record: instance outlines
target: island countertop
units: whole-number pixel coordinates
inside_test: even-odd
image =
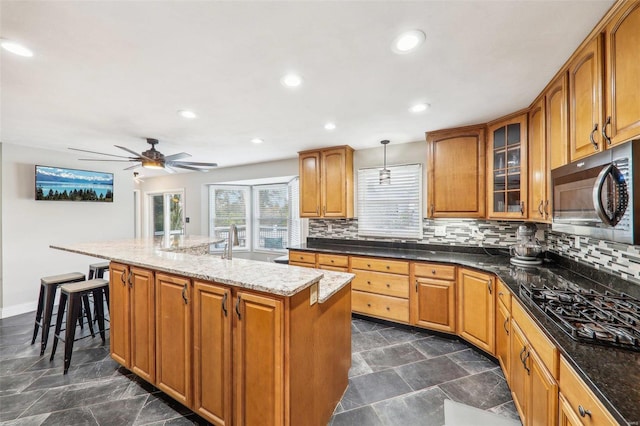
[[[50,244],[52,248],[109,260],[206,281],[211,281],[282,296],[292,296],[315,283],[319,283],[318,301],[322,303],[330,298],[336,292],[351,282],[354,274],[328,271],[236,258],[231,260],[223,259],[219,256],[206,254],[202,249],[221,240],[204,236],[173,236],[169,238],[145,238],[65,244]]]

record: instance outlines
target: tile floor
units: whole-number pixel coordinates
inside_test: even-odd
[[[516,412],[503,376],[497,365],[463,343],[426,332],[405,329],[354,317],[352,324],[353,365],[350,374],[350,384],[331,421],[331,425],[371,426],[376,425],[443,425],[443,400],[447,398],[516,418]],[[53,362],[49,362],[51,339],[44,357],[39,357],[39,344],[30,345],[35,313],[29,313],[0,320],[0,425],[169,425],[208,424],[204,420],[116,364],[109,356],[108,345],[102,346],[99,337],[80,340],[75,343],[71,367],[66,377],[62,373],[63,353],[60,346]]]

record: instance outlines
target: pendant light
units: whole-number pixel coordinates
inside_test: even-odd
[[[391,174],[390,170],[387,169],[386,164],[386,147],[388,143],[389,145],[390,140],[382,140],[380,143],[383,145],[384,149],[384,160],[383,167],[384,168],[379,171],[379,184],[382,185],[389,185],[390,183]]]

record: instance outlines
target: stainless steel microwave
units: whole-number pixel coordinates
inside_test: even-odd
[[[634,202],[640,190],[640,173],[636,170],[640,165],[640,140],[631,141],[558,168],[552,171],[553,205],[553,215],[552,230],[556,231],[631,244],[640,244],[640,225],[636,227],[638,219]]]

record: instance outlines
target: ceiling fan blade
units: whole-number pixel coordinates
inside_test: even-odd
[[[117,145],[113,145],[116,147],[135,155],[139,158],[143,158],[148,160],[153,161],[153,160],[147,157],[143,156],[143,155],[132,150],[128,148],[121,146]]]
[[[174,161],[183,158],[191,157],[191,155],[185,152],[180,152],[182,153],[178,153],[170,155],[165,157],[165,161]]]
[[[76,151],[84,152],[89,153],[103,155],[111,156],[113,157],[126,158],[130,159],[132,157],[129,157],[118,155],[111,154],[98,152],[94,151],[87,150],[74,148],[68,148],[68,149]],[[137,153],[136,156],[139,156]]]
[[[130,159],[132,160],[125,160],[99,159],[83,158],[78,159],[81,161],[90,161],[109,162],[127,162],[138,161],[136,160]]]
[[[196,171],[205,172],[205,173],[209,171],[208,169],[204,168],[199,168],[185,165],[181,163],[173,163],[175,164],[171,164],[171,167],[179,168]]]
[[[140,165],[142,164],[137,164],[133,165],[122,170],[131,170],[135,169],[142,166]]]
[[[172,168],[165,164],[165,166],[163,170],[167,172],[168,173],[172,174],[176,173],[176,170],[173,170]]]
[[[184,165],[200,167],[217,167],[218,165],[217,163],[197,162],[180,161],[178,162],[173,162],[173,165]]]

